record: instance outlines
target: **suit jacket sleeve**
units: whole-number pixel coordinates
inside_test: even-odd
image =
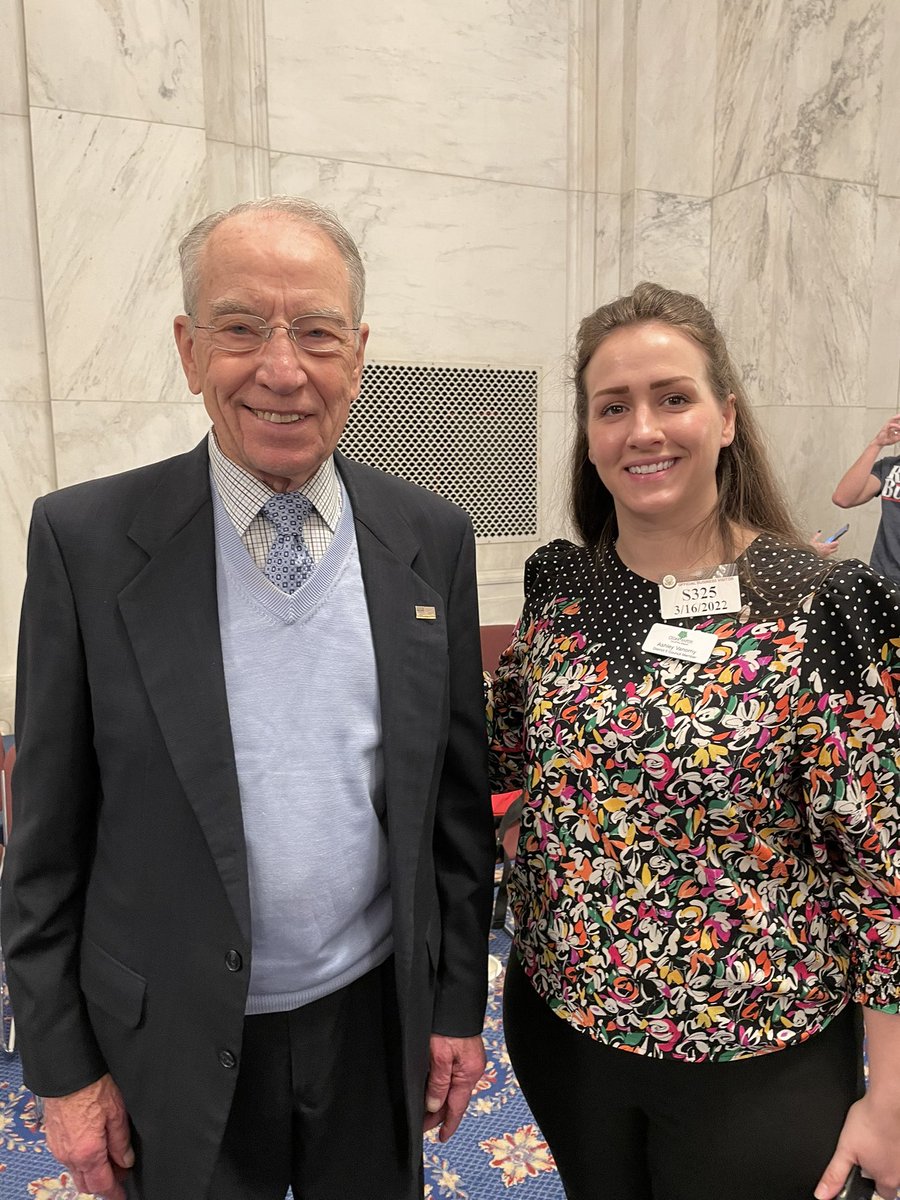
[[[28,572],[20,631],[16,717],[17,759],[14,775],[15,814],[3,881],[3,941],[12,1006],[19,1019],[19,1044],[28,1085],[39,1095],[63,1095],[85,1086],[105,1073],[106,1066],[92,1033],[79,983],[80,929],[92,850],[99,791],[96,760],[93,752],[90,694],[76,608],[63,557],[42,500],[36,502],[29,539]]]
[[[487,994],[486,958],[492,895],[495,844],[487,778],[486,737],[476,585],[474,536],[467,522],[450,590],[447,613],[449,662],[449,729],[437,799],[434,835],[434,859],[441,916],[442,936],[432,1032],[449,1036],[469,1036],[481,1033]]]

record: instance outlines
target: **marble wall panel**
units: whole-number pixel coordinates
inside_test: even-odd
[[[807,406],[861,406],[865,404],[872,297],[871,287],[876,229],[876,198],[873,188],[790,174],[778,182],[783,191],[783,248],[784,278],[775,294],[778,318],[774,325],[774,403]]]
[[[27,115],[28,101],[26,83],[26,57],[25,53],[22,0],[0,0],[0,45],[3,49],[3,68],[0,72],[0,114]]]
[[[886,3],[884,14],[884,39],[882,53],[882,79],[878,155],[878,190],[882,194],[900,198],[900,154],[898,150],[898,132],[900,128],[900,6],[896,2]]]
[[[197,0],[82,0],[69,6],[50,0],[25,0],[30,101],[35,106],[202,127],[204,118],[200,25]]]
[[[479,565],[477,569],[478,583],[478,601],[480,622],[484,625],[507,624],[512,625],[519,619],[524,603],[524,593],[523,582],[524,571],[522,567],[507,570],[483,567]],[[516,551],[520,553],[523,565],[532,547],[526,552],[524,545],[515,544]]]
[[[31,173],[31,157],[27,117],[0,115],[0,210],[4,214],[0,226],[0,346],[0,360],[3,366],[0,376],[0,400],[38,401],[48,399],[43,325]]]
[[[693,0],[689,5],[680,0],[639,0],[636,57],[637,74],[634,185],[636,189],[706,197],[712,195],[715,115],[716,70],[717,0]],[[662,30],[677,31],[677,37],[659,36]]]
[[[821,177],[875,183],[885,0],[845,0],[824,6],[820,0],[790,0],[790,22],[786,46],[782,169]]]
[[[596,197],[596,226],[595,281],[593,304],[585,309],[579,316],[585,316],[590,310],[620,295],[621,231],[621,200],[619,196],[602,193]],[[570,336],[575,332],[573,327],[569,332]]]
[[[55,399],[138,400],[189,398],[172,342],[171,318],[182,309],[177,262],[177,242],[204,209],[205,140],[201,130],[40,109],[32,112],[38,221],[47,330],[51,396]]]
[[[60,487],[145,465],[191,449],[208,431],[210,423],[202,402],[193,398],[191,403],[123,403],[96,401],[54,401],[52,407],[58,479]]]
[[[851,528],[842,540],[840,553],[842,557],[860,557],[867,561],[877,523],[877,503],[847,511],[832,504],[831,496],[837,482],[863,447],[868,434],[865,409],[779,406],[766,408],[760,412],[760,421],[768,440],[773,464],[786,490],[794,517],[804,532],[811,534],[820,529],[830,533],[848,520]]]
[[[270,156],[267,148],[208,140],[206,147],[206,200],[209,211],[229,208],[237,203],[271,194],[270,165]]]
[[[597,73],[597,162],[596,187],[604,193],[618,193],[622,187],[623,159],[623,147],[625,40],[625,0],[597,0],[597,44],[596,51]]]
[[[566,412],[546,411],[541,414],[539,430],[539,494],[540,500],[539,519],[540,543],[545,542],[560,536],[572,536],[568,518],[568,505],[569,463],[572,437],[574,432],[571,413],[568,406]]]
[[[597,0],[569,0],[568,68],[566,77],[567,95],[567,188],[572,191],[594,192],[597,188],[599,115],[598,78],[598,23]]]
[[[623,0],[623,48],[622,81],[621,175],[618,190],[623,194],[631,194],[635,188],[636,140],[636,130],[638,94],[637,59],[639,0]]]
[[[717,195],[768,175],[780,167],[785,48],[788,36],[790,0],[721,0],[719,7],[717,67],[714,190]]]
[[[554,362],[565,350],[567,199],[565,192],[287,155],[273,156],[272,181],[274,191],[306,195],[333,208],[358,240],[367,267],[367,319],[373,329],[367,352],[372,360],[537,365]]]
[[[7,731],[12,722],[13,699],[13,682],[20,604],[25,575],[26,538],[33,501],[56,487],[53,439],[49,404],[28,404],[0,401],[0,461],[3,465],[0,475],[0,560],[4,564],[0,584],[0,730]]]
[[[636,190],[633,201],[633,226],[622,230],[623,244],[629,237],[632,241],[629,276],[625,275],[625,256],[623,252],[622,288],[625,292],[642,280],[649,280],[696,295],[705,300],[709,292],[711,201],[694,197]]]
[[[877,201],[877,230],[871,282],[872,294],[871,323],[869,337],[868,405],[871,410],[900,411],[900,198],[879,197]]]
[[[569,64],[569,0],[460,0],[452,5],[422,5],[418,0],[400,0],[380,8],[374,20],[370,0],[344,0],[339,21],[329,5],[298,5],[292,0],[265,0],[270,146],[281,152],[555,187],[566,186],[567,73]]]
[[[776,320],[776,296],[781,297],[779,268],[782,258],[780,239],[781,190],[777,180],[771,177],[745,186],[713,199],[710,305],[723,331],[732,357],[751,402],[763,405],[771,402],[773,394],[773,327]]]
[[[608,269],[608,261],[599,262],[602,254],[607,261],[611,254],[611,247],[597,236],[599,197],[594,193],[569,192],[568,197],[568,237],[566,267],[566,298],[565,331],[567,339],[571,340],[578,323],[585,314],[594,308],[598,270]],[[618,197],[612,197],[614,208],[618,210]],[[614,245],[618,250],[618,235]],[[608,238],[610,232],[607,228],[605,232]]]
[[[199,14],[202,44],[203,84],[205,108],[205,128],[209,139],[246,146],[268,144],[267,84],[265,58],[264,0],[199,0]]]
[[[624,293],[630,291],[635,279],[635,249],[636,193],[632,189],[621,196],[620,211],[620,291]]]

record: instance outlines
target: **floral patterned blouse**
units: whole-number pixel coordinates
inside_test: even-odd
[[[640,648],[652,624],[661,621],[658,585],[634,575],[610,548],[598,557],[561,540],[540,549],[527,563],[525,610],[497,671],[491,718],[494,790],[524,787],[525,808],[511,884],[518,953],[536,989],[558,1015],[608,1045],[647,1055],[693,1061],[725,1061],[780,1049],[817,1033],[850,999],[887,1012],[900,1012],[900,732],[897,708],[900,590],[856,561],[828,564],[760,535],[738,562],[744,608],[737,614],[692,618],[679,624],[716,634],[709,661],[698,663],[654,656]]]

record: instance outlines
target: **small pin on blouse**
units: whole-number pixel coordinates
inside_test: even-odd
[[[671,574],[667,574],[661,579],[661,584],[664,588],[669,589],[674,588],[677,582],[676,577]]]
[[[416,619],[423,620],[436,620],[436,611],[434,607],[418,605],[415,608],[415,613]]]

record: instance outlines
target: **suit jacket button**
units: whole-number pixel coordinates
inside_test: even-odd
[[[227,969],[232,972],[237,972],[241,970],[243,964],[241,954],[233,949],[229,949],[225,956],[225,964]]]
[[[219,1052],[218,1058],[220,1063],[224,1068],[231,1069],[236,1066],[237,1061],[234,1055],[229,1050],[223,1050]]]

